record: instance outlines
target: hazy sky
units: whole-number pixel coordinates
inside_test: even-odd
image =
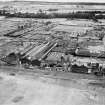
[[[105,4],[105,0],[25,0],[26,1],[43,1],[56,2],[104,2]],[[10,0],[0,0],[1,1],[12,1]],[[21,1],[22,1],[24,0],[18,0]],[[17,0],[15,0],[17,1],[19,1]]]

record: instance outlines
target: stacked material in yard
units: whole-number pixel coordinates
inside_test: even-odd
[[[100,69],[100,64],[104,70],[105,69],[104,62],[105,64],[105,60],[103,59],[87,58],[85,57],[75,57],[71,60],[74,61],[70,64],[72,64],[72,70],[73,72],[84,73],[89,73],[89,69],[90,71],[90,73],[95,72],[99,71],[98,72],[101,70]]]
[[[66,48],[62,47],[54,47],[56,48],[52,49],[52,52],[58,52],[65,53],[67,51]]]
[[[91,56],[90,52],[88,52],[90,51],[84,48],[78,48],[75,50],[75,54],[79,56],[84,56],[86,57],[89,56],[87,57]]]
[[[75,54],[78,56],[92,57],[96,57],[99,58],[97,57],[101,58],[105,58],[105,50],[103,45],[101,46],[89,46],[86,48],[78,48],[75,50]]]
[[[64,53],[69,52],[67,53],[74,54],[75,52],[76,47],[77,49],[77,42],[76,41],[68,40],[58,40],[58,42],[56,43],[58,43],[56,47],[51,51],[56,52],[60,52]]]
[[[83,42],[81,45],[82,45],[82,47],[95,46],[102,46],[103,45],[103,41],[97,40],[93,40],[91,39],[87,41],[85,39]]]
[[[51,52],[48,56],[46,60],[49,61],[61,61],[61,56],[64,56],[64,53],[58,52]]]
[[[92,53],[100,53],[105,51],[104,45],[99,45],[101,46],[88,46],[88,50]]]
[[[86,65],[88,63],[97,63],[104,64],[105,62],[105,60],[103,59],[99,59],[86,57],[74,57],[73,60],[74,58],[74,63],[77,63],[77,65],[84,65],[82,64]]]
[[[83,65],[80,66],[76,65],[72,65],[71,70],[72,72],[79,73],[88,73],[88,68]]]

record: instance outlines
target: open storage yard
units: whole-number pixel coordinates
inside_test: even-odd
[[[15,1],[13,2],[1,2],[0,5],[0,105],[105,105],[105,19],[104,15],[105,11],[105,3],[101,4],[77,3],[59,3],[37,2],[28,2]]]

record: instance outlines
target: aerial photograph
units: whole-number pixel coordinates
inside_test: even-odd
[[[105,1],[103,0],[0,0],[0,105],[105,105]]]

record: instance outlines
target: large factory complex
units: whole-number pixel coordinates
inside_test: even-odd
[[[30,68],[36,68],[46,70],[46,69],[60,71],[70,72],[87,73],[91,73],[100,75],[104,75],[105,73],[105,24],[104,20],[98,19],[85,19],[62,18],[49,19],[42,18],[44,19],[32,18],[15,18],[17,17],[10,18],[7,16],[10,14],[14,16],[18,16],[19,13],[21,14],[20,16],[24,15],[23,16],[23,17],[28,15],[28,13],[22,13],[17,11],[16,7],[7,6],[6,8],[5,6],[1,8],[1,15],[7,15],[5,16],[1,16],[1,20],[0,22],[1,26],[0,33],[1,31],[0,44],[0,64],[3,65],[12,65],[17,66],[21,65],[21,67],[29,69]],[[41,15],[45,14],[41,9],[37,14]],[[95,12],[92,12],[96,15],[99,11]],[[86,14],[89,12],[79,12],[82,13]],[[90,14],[93,16],[91,13]]]
[[[94,27],[94,30],[87,31],[83,33],[71,33],[59,30],[59,29],[54,30],[55,27],[59,27],[55,23],[47,21],[48,22],[41,22],[35,21],[33,22],[29,21],[25,23],[21,23],[14,31],[14,29],[9,32],[5,33],[3,37],[7,37],[11,40],[5,43],[0,46],[2,48],[1,53],[3,52],[3,54],[1,54],[1,65],[12,65],[17,66],[21,65],[22,67],[27,69],[31,68],[35,69],[36,67],[39,69],[46,70],[52,70],[69,72],[86,73],[100,75],[104,75],[105,73],[105,56],[104,35],[101,40],[98,36],[102,33],[98,33],[104,30],[103,26],[99,23],[98,23],[97,27]],[[96,36],[90,36],[91,33],[92,35],[92,31],[95,31]],[[97,29],[95,28],[100,28],[101,26],[101,29]],[[8,49],[6,51],[5,47],[6,48]]]

